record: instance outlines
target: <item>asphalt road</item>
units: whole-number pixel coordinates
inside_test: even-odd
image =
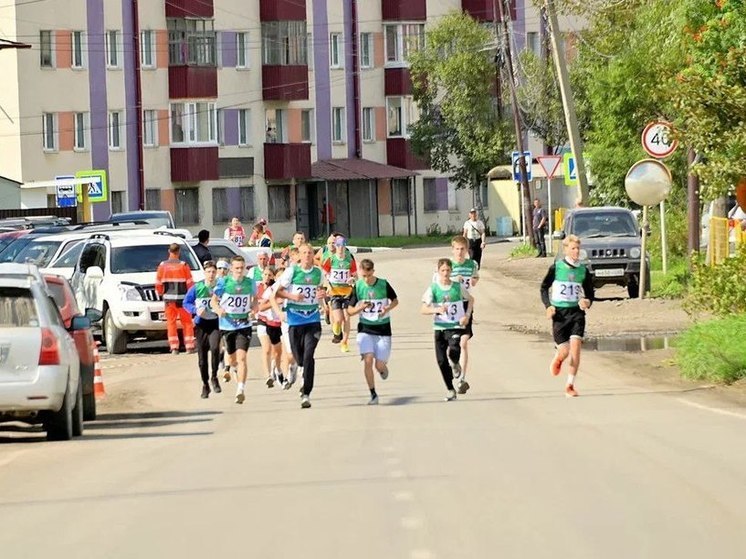
[[[356,353],[342,355],[326,333],[320,347],[312,410],[300,410],[297,391],[266,390],[257,372],[258,354],[249,355],[253,376],[244,406],[232,404],[232,382],[223,393],[201,401],[195,357],[146,352],[106,359],[104,372],[108,396],[97,422],[88,424],[84,438],[68,443],[46,443],[39,432],[0,432],[0,557],[98,558],[167,557],[192,558],[242,556],[260,558],[612,558],[742,558],[746,556],[746,413],[714,399],[706,390],[680,391],[633,377],[596,353],[586,352],[577,385],[582,397],[570,400],[563,397],[563,380],[548,375],[551,344],[497,328],[490,302],[501,287],[487,276],[477,290],[477,323],[472,352],[471,392],[454,403],[442,402],[445,391],[435,364],[428,318],[419,315],[419,298],[430,280],[438,249],[374,253],[380,275],[389,278],[399,293],[402,306],[394,314],[394,350],[389,381],[379,383],[381,405],[371,408]]]

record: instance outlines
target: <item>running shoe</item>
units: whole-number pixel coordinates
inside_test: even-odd
[[[204,384],[202,388],[201,397],[202,399],[206,399],[208,398],[210,393],[210,389],[208,384]]]
[[[245,400],[245,394],[242,392],[237,392],[235,399],[235,403],[238,404],[243,404]]]
[[[311,404],[309,396],[305,395],[303,395],[301,399],[301,407],[302,409],[306,409],[311,408]]]
[[[269,377],[268,376],[265,382],[267,388],[273,388],[275,382],[272,376]]]
[[[341,342],[343,338],[343,334],[341,332],[338,334],[334,334],[332,339],[332,343],[337,344]]]
[[[222,391],[217,377],[212,377],[212,383],[213,391],[216,393],[221,393]]]
[[[368,401],[367,405],[378,405],[379,402],[378,397],[376,394],[374,397],[373,395],[369,401]]]
[[[177,349],[172,349],[171,352],[172,355],[179,355],[179,350]]]
[[[458,379],[461,377],[462,371],[460,364],[460,363],[448,360],[451,367],[454,379]]]
[[[342,342],[340,346],[341,352],[345,353],[349,352],[349,344],[346,342]]]
[[[560,374],[563,361],[558,359],[555,357],[552,361],[550,365],[550,372],[553,376],[557,376]]]
[[[383,370],[381,371],[379,371],[380,376],[382,380],[386,380],[387,379],[389,375],[389,371],[387,365],[384,364],[383,366]]]
[[[231,381],[231,377],[232,378],[230,369],[225,369],[223,375],[223,381],[227,383]]]
[[[449,390],[446,397],[445,397],[444,401],[448,402],[457,400],[457,395],[455,390]]]
[[[295,382],[297,377],[297,368],[298,370],[297,364],[291,364],[289,367],[287,380],[284,386],[285,391],[286,390],[290,389]]]
[[[460,394],[462,395],[466,394],[470,387],[469,383],[465,380],[462,379],[458,384],[457,390],[459,395]]]
[[[577,397],[578,395],[573,385],[567,385],[565,389],[565,394],[567,398]]]

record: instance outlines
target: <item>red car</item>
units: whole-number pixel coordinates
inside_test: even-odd
[[[96,419],[96,404],[94,392],[94,369],[95,365],[94,354],[95,343],[91,329],[75,330],[72,335],[76,345],[80,362],[80,373],[83,384],[83,412],[84,420],[91,421]],[[75,297],[69,282],[63,277],[50,274],[43,274],[49,292],[58,307],[66,328],[70,328],[73,317],[84,315],[80,311]],[[94,309],[88,309],[85,314],[93,323],[101,319],[100,313]]]

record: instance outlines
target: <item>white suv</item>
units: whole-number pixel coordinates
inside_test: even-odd
[[[190,266],[195,283],[204,278],[203,270],[195,254],[184,239],[166,234],[153,233],[147,234],[133,231],[130,237],[110,237],[105,234],[96,234],[86,241],[72,275],[71,284],[81,308],[95,308],[103,313],[103,339],[109,353],[116,354],[126,353],[128,340],[132,338],[164,339],[167,327],[164,314],[164,303],[155,290],[156,269],[161,262],[168,259],[168,246],[174,242],[181,246],[181,258]]]

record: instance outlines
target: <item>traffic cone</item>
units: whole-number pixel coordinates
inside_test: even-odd
[[[106,396],[102,372],[101,362],[98,347],[101,342],[96,342],[93,349],[94,359],[94,395],[96,399],[100,399]]]

